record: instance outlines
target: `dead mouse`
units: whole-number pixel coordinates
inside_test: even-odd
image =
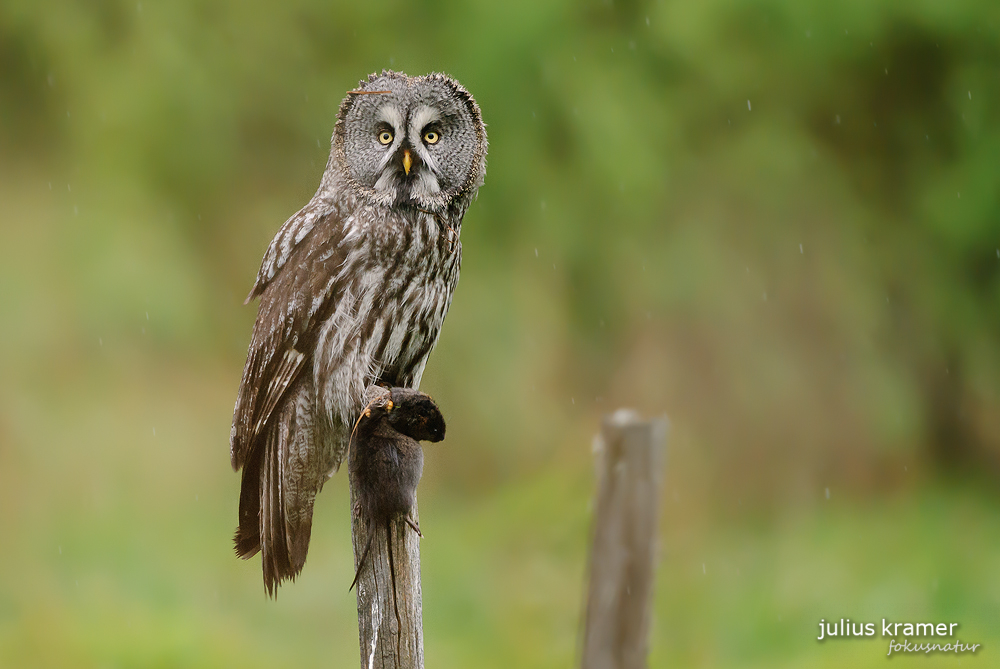
[[[389,532],[391,519],[402,517],[419,536],[421,531],[410,515],[416,500],[416,489],[422,473],[423,455],[419,441],[440,442],[445,436],[445,421],[439,409],[429,396],[416,390],[397,387],[391,389],[373,388],[366,395],[370,400],[356,423],[351,441],[349,464],[350,475],[355,487],[356,513],[367,521],[368,536],[351,589],[356,584],[371,549],[376,526],[385,526],[397,626],[400,624],[396,595],[394,560]]]

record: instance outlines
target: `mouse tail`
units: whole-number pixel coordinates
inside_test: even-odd
[[[359,561],[355,576],[349,588],[349,592],[354,588],[358,581],[360,575],[370,551],[372,545],[375,532],[375,528],[373,523],[368,523],[368,535],[366,544]]]

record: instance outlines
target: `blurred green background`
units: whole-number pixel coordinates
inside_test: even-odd
[[[576,662],[594,476],[590,444],[602,414],[623,405],[671,417],[650,664],[655,667],[883,667],[888,639],[816,641],[819,620],[960,622],[959,638],[986,645],[975,655],[896,658],[905,666],[994,665],[1000,632],[1000,5],[992,1],[806,2],[798,0],[374,3],[3,0],[0,17],[0,667],[193,667],[356,666],[358,650],[346,479],[336,476],[319,496],[308,563],[300,579],[266,600],[258,560],[242,563],[231,555],[240,477],[229,470],[228,427],[256,308],[242,305],[270,237],[318,185],[339,101],[361,77],[383,68],[451,73],[475,94],[490,128],[487,182],[465,220],[463,277],[422,386],[440,402],[449,423],[448,440],[429,448],[420,492],[426,656],[431,667],[570,667]]]

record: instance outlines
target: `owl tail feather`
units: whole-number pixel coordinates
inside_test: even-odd
[[[265,589],[272,598],[282,580],[295,578],[304,566],[311,532],[312,510],[316,487],[311,478],[305,480],[296,476],[293,442],[297,435],[300,440],[311,435],[311,425],[305,424],[297,403],[299,391],[307,401],[309,390],[300,379],[298,388],[278,410],[273,420],[267,423],[251,449],[244,463],[238,526],[234,538],[235,553],[244,560],[260,552]]]
[[[244,465],[239,508],[239,523],[234,536],[235,551],[238,557],[248,559],[257,554],[261,547],[260,520],[261,497],[260,493],[262,456],[264,452],[259,448],[252,452]]]

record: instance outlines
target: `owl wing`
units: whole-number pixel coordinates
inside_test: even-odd
[[[257,297],[261,299],[235,408],[231,436],[231,460],[234,471],[241,468],[258,438],[298,376],[310,360],[320,326],[335,306],[344,286],[338,280],[347,250],[344,245],[343,225],[335,211],[324,210],[310,203],[284,224],[269,246],[247,302]]]
[[[316,433],[314,390],[310,364],[319,329],[344,293],[339,273],[346,256],[342,223],[334,212],[311,214],[305,209],[283,225],[268,251],[249,300],[260,295],[261,300],[235,409],[231,437],[231,456],[234,469],[243,468],[238,530],[235,539],[237,555],[249,557],[262,550],[265,587],[272,594],[277,583],[298,573],[304,564],[311,531],[313,501],[327,474]]]

